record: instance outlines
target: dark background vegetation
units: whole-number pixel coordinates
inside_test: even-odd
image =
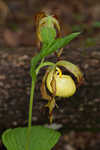
[[[61,99],[56,103],[59,105],[59,109],[55,109],[53,113],[54,115],[54,122],[56,127],[60,126],[60,130],[62,134],[62,136],[60,140],[54,149],[77,150],[100,150],[100,83],[100,0],[60,0],[17,0],[0,0],[0,134],[2,134],[6,129],[21,126],[27,126],[29,97],[30,93],[31,79],[29,73],[30,65],[30,61],[33,56],[37,54],[38,50],[36,45],[35,22],[34,17],[36,13],[42,10],[49,9],[59,17],[60,23],[62,27],[62,36],[75,32],[80,31],[81,35],[70,43],[69,45],[65,47],[61,58],[70,61],[75,64],[79,66],[84,74],[85,82],[77,91],[73,97],[66,99]],[[48,116],[48,110],[44,109],[44,105],[47,103],[42,98],[40,92],[40,87],[42,78],[46,69],[44,67],[39,75],[35,91],[35,100],[33,110],[33,116],[32,121],[33,125],[39,124],[45,125],[49,123]],[[55,56],[52,55],[47,58],[47,60],[55,62],[56,60]],[[2,142],[0,141],[1,149],[4,149]]]

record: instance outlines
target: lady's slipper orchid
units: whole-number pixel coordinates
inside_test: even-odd
[[[63,75],[61,69],[57,67],[56,66],[56,70],[54,73],[54,70],[51,70],[48,75],[47,78],[46,83],[48,90],[52,93],[54,93],[54,88],[55,90],[55,96],[63,97],[67,97],[71,96],[75,93],[76,89],[76,86],[73,79],[69,76],[67,75]],[[54,84],[52,83],[53,81],[54,83]]]
[[[61,69],[60,68],[60,67],[64,67],[64,68],[75,76],[77,80],[78,85],[80,85],[82,83],[83,79],[83,75],[79,68],[75,65],[67,61],[61,60],[62,61],[58,61],[53,67],[49,67],[45,74],[43,79],[42,82],[41,91],[43,98],[48,100],[48,104],[45,106],[49,108],[50,121],[52,124],[52,112],[55,106],[56,106],[55,97],[55,96],[62,97],[69,97],[73,95],[76,91],[76,87],[77,87],[74,81],[70,75],[63,74]],[[51,94],[51,95],[48,94],[46,88],[48,89]]]
[[[60,35],[60,27],[59,22],[55,16],[50,14],[49,11],[45,11],[38,13],[36,16],[36,30],[37,36],[39,41],[42,42],[42,40],[43,40],[41,35],[41,31],[43,27],[48,27],[54,29],[54,28],[57,29],[58,34]]]

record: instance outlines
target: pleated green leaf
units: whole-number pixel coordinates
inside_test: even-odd
[[[51,150],[52,147],[53,149],[53,147],[57,142],[60,136],[60,133],[52,129],[46,128],[42,126],[34,126],[31,128],[30,141],[30,145],[29,150]],[[25,150],[25,147],[27,139],[27,129],[29,128],[17,128],[13,129],[9,129],[3,133],[2,138],[3,143],[7,149],[8,150]]]
[[[36,54],[36,56],[32,58],[31,63],[31,77],[36,68],[37,63],[42,59],[52,53],[60,49],[61,48],[63,48],[65,46],[72,40],[80,34],[80,32],[75,32],[77,33],[73,33],[69,35],[64,37],[65,38],[59,38],[55,40],[50,41],[50,44],[49,42],[46,46],[44,42],[43,47],[40,52],[40,54],[39,52],[37,56]]]
[[[56,32],[55,28],[49,27],[42,27],[41,30],[40,34],[42,39],[43,44],[44,43],[48,43],[52,41],[56,38]]]
[[[57,50],[59,50],[59,49],[64,47],[65,46],[72,40],[80,34],[80,32],[75,32],[77,33],[73,33],[62,38],[59,38],[53,41],[55,42],[51,43],[53,44],[51,45],[50,46],[46,51],[45,49],[42,51],[45,51],[45,56],[46,56]]]

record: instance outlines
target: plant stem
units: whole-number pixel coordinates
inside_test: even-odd
[[[29,109],[29,113],[28,126],[27,134],[26,139],[26,145],[25,150],[29,150],[30,141],[30,137],[32,122],[32,109],[34,96],[34,92],[35,86],[36,78],[34,75],[34,79],[32,76],[32,83],[31,87],[30,100]],[[53,66],[54,64],[55,63],[48,62],[44,62],[42,61],[41,63],[37,68],[35,72],[36,72],[36,76],[38,74],[40,69],[43,67],[48,65]]]
[[[31,127],[32,121],[32,108],[33,104],[34,92],[36,79],[37,78],[33,79],[32,77],[32,83],[31,88],[30,99],[29,110],[29,114],[28,125],[27,138],[26,136],[27,141],[26,139],[26,145],[25,149],[28,150],[29,150],[30,140]]]
[[[54,66],[55,64],[51,62],[44,62],[42,63],[37,67],[36,72],[36,76],[38,74],[40,69],[45,66]]]

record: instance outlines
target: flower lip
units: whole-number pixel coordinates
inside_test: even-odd
[[[68,75],[66,75],[62,74],[62,70],[58,67],[54,68],[56,69],[51,69],[47,76],[46,83],[46,85],[49,91],[54,95],[60,97],[68,97],[73,95],[76,91],[76,86],[74,80]]]

